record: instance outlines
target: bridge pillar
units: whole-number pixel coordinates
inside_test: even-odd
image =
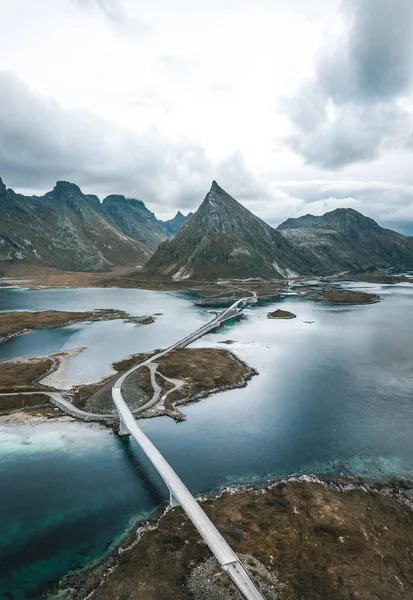
[[[120,414],[119,417],[119,428],[118,435],[121,436],[127,436],[131,435],[130,432]]]
[[[179,506],[180,504],[178,500],[176,499],[171,490],[169,490],[170,494],[170,498],[169,502],[171,507]]]

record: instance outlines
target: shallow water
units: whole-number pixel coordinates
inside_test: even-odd
[[[300,472],[354,473],[375,479],[392,475],[413,476],[413,376],[412,372],[413,346],[413,286],[395,286],[368,286],[383,297],[379,304],[351,307],[330,307],[290,296],[278,304],[246,309],[246,318],[198,341],[195,346],[213,346],[226,339],[236,340],[229,348],[261,372],[245,388],[221,393],[183,409],[189,420],[178,425],[166,417],[141,422],[142,427],[193,492],[199,493],[233,483],[253,481]],[[124,532],[132,520],[152,510],[167,496],[166,490],[133,441],[119,440],[108,431],[75,423],[50,423],[39,426],[7,427],[0,428],[0,532],[0,598],[39,598],[44,587],[69,569],[76,568],[101,555],[110,543]],[[154,292],[158,302],[166,306],[171,297],[186,308],[185,327],[209,317],[207,313],[191,306],[187,297]],[[266,313],[280,305],[298,316],[293,320],[267,320]],[[101,353],[102,363],[108,360],[110,351]],[[112,308],[124,308],[116,301]],[[28,297],[35,292],[19,292]]]
[[[97,308],[114,308],[125,311],[134,316],[161,314],[156,316],[155,323],[148,325],[137,325],[120,320],[97,322],[91,322],[52,329],[36,330],[0,344],[0,360],[6,360],[17,357],[29,357],[78,348],[86,348],[86,350],[67,359],[63,370],[47,378],[44,383],[59,388],[68,388],[74,385],[94,382],[111,373],[110,364],[135,353],[167,346],[203,325],[212,318],[207,309],[194,306],[189,294],[155,292],[142,290],[109,289],[54,289],[26,291],[14,289],[0,289],[0,310],[41,310],[52,309],[78,311],[91,310]]]

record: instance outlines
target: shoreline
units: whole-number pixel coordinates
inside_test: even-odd
[[[413,482],[408,480],[396,478],[387,478],[383,481],[372,480],[355,476],[339,477],[328,475],[322,476],[311,473],[307,474],[293,474],[287,477],[283,477],[257,482],[224,486],[196,496],[196,500],[201,504],[214,504],[225,497],[230,499],[248,495],[253,497],[261,498],[286,484],[301,484],[305,490],[307,486],[316,485],[340,494],[348,494],[355,491],[361,492],[367,496],[374,495],[385,498],[413,512]],[[179,507],[172,508],[167,502],[164,502],[146,517],[137,518],[108,552],[103,556],[86,565],[77,571],[68,573],[58,580],[53,588],[52,599],[55,594],[68,593],[67,600],[81,600],[94,597],[96,592],[120,569],[122,557],[133,553],[151,532],[157,532],[161,537],[162,544],[162,526],[166,516],[178,515]]]
[[[51,329],[89,322],[96,322],[123,319],[127,321],[138,323],[134,320],[140,317],[133,317],[124,311],[110,308],[111,309],[97,309],[90,311],[72,311],[44,310],[34,311],[28,310],[0,312],[0,343],[4,343],[12,339],[36,330],[47,329]]]

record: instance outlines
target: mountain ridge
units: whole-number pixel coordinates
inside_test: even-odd
[[[57,181],[53,189],[42,196],[26,196],[8,188],[0,177],[0,197],[2,218],[0,222],[0,264],[19,264],[26,263],[74,271],[106,271],[115,267],[144,265],[161,241],[172,235],[168,228],[149,210],[141,200],[128,199],[120,195],[109,195],[101,203],[97,195],[83,193],[77,184],[65,181]]]
[[[392,230],[381,227],[377,222],[352,208],[338,208],[320,216],[316,216],[307,214],[301,217],[288,219],[279,225],[277,229],[288,239],[295,244],[298,250],[307,256],[308,261],[314,265],[314,273],[319,274],[327,274],[333,271],[344,270],[359,272],[380,268],[399,267],[403,270],[413,268],[413,244],[410,238]]]

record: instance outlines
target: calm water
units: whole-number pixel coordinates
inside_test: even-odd
[[[192,491],[198,493],[229,484],[300,472],[350,472],[374,478],[392,475],[413,476],[413,375],[412,371],[413,349],[413,286],[365,286],[381,294],[381,304],[336,309],[289,296],[281,306],[298,314],[296,320],[272,321],[265,317],[271,306],[246,310],[246,319],[197,341],[196,346],[213,346],[228,338],[236,341],[230,348],[261,372],[244,389],[221,393],[185,409],[189,420],[178,425],[166,417],[142,422],[141,426],[162,451]],[[120,536],[134,519],[144,516],[168,496],[162,483],[141,455],[134,442],[116,439],[110,432],[78,424],[51,424],[0,428],[0,599],[40,598],[48,585],[58,576],[83,565],[101,555]],[[125,297],[131,290],[60,290],[56,292],[16,292],[20,309],[69,306],[72,293],[79,310],[96,306],[126,309],[124,303],[141,301],[134,314],[147,314],[144,296]],[[207,319],[209,314],[191,306],[188,297],[151,292],[149,301],[176,322],[165,326],[165,340],[182,326],[188,330]],[[89,335],[91,359],[96,345],[107,349],[99,354],[106,367],[111,360],[112,338],[107,343],[100,337],[108,323],[81,326],[62,342],[69,348],[81,333],[96,327],[96,339]],[[136,344],[163,345],[152,326],[131,329],[134,335],[149,337],[137,339]],[[184,324],[178,323],[173,310],[185,316]],[[4,296],[0,300],[3,310],[11,308]]]
[[[61,328],[40,330],[12,339],[6,343],[0,344],[0,360],[5,360],[15,357],[29,357],[78,348],[86,348],[86,350],[67,359],[64,371],[49,377],[45,383],[57,387],[66,388],[76,384],[93,382],[111,373],[110,364],[131,354],[169,345],[207,322],[211,317],[208,310],[194,307],[187,294],[173,294],[139,290],[100,289],[42,290],[29,291],[14,289],[0,290],[0,311],[9,310],[40,310],[53,309],[77,311],[91,310],[97,308],[115,308],[126,311],[133,316],[151,315],[159,313],[154,324],[145,326],[126,323],[121,320],[101,322],[93,322]]]

